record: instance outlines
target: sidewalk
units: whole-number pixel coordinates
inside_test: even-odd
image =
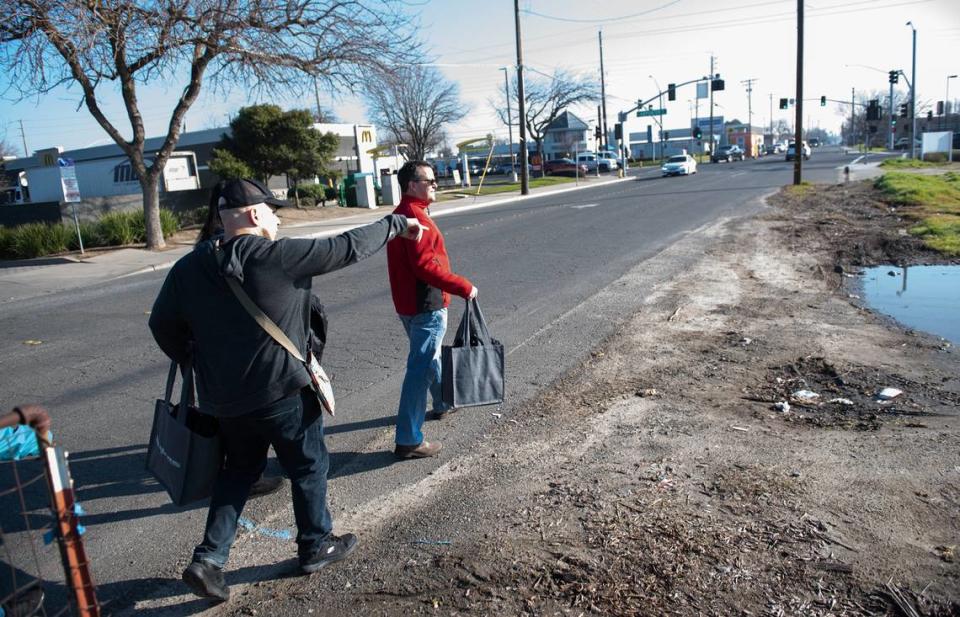
[[[18,261],[0,261],[0,304],[93,285],[139,274],[167,269],[192,249],[192,245],[179,245],[160,251],[128,248],[90,252],[84,258],[77,254]],[[434,203],[430,208],[432,217],[436,218],[453,213],[545,196],[559,194],[631,180],[629,176],[623,179],[615,178],[592,179],[577,185],[563,185],[533,189],[529,196],[509,195],[496,195],[462,198],[457,200]],[[280,237],[303,238],[322,238],[336,235],[374,221],[393,212],[393,206],[383,206],[375,209],[343,209],[345,216],[313,222],[285,225],[280,228]]]

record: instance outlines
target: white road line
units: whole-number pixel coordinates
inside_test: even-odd
[[[599,206],[599,204],[597,203],[593,203],[591,204],[575,205],[570,207],[575,209],[579,209],[590,208]]]
[[[866,156],[862,155],[850,162],[850,165],[852,165],[856,164]]]

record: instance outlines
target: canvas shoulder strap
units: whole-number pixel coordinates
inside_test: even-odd
[[[288,337],[250,298],[235,278],[225,277],[226,283],[242,305],[258,324],[279,344],[283,347],[295,358],[301,362],[305,362],[304,357]],[[217,245],[216,252],[218,264],[222,267],[224,256],[222,250]]]

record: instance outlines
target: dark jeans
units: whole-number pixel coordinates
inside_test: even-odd
[[[322,413],[314,393],[307,388],[246,416],[220,419],[220,428],[226,461],[215,483],[209,509],[203,542],[194,549],[194,561],[208,561],[219,567],[224,566],[236,534],[238,520],[247,499],[251,485],[259,478],[266,466],[268,447],[273,446],[279,462],[290,479],[295,519],[298,529],[297,541],[299,556],[311,555],[329,535],[332,529],[332,520],[326,504],[327,478],[329,459],[324,441]]]

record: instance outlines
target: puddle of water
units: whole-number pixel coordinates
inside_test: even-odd
[[[865,270],[863,281],[865,299],[871,308],[888,315],[910,328],[921,330],[940,336],[956,344],[960,344],[960,266],[916,266],[910,267],[880,266]]]

